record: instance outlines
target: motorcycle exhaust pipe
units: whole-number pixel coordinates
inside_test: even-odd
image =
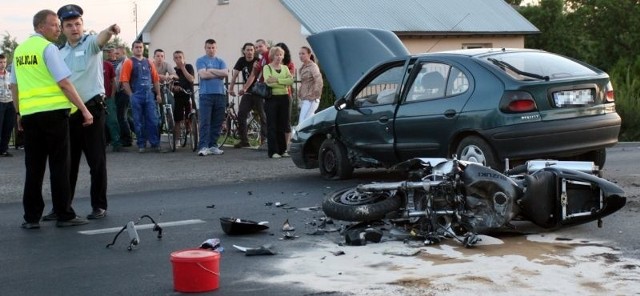
[[[442,181],[421,181],[417,182],[407,181],[400,182],[393,182],[379,183],[361,184],[357,186],[357,190],[361,192],[380,191],[389,190],[412,189],[423,189],[427,190],[431,186],[439,185]]]

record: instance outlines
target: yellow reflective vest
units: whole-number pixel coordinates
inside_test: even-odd
[[[19,103],[19,111],[22,116],[42,112],[63,109],[70,109],[73,105],[67,98],[49,71],[44,60],[44,49],[51,43],[41,36],[35,35],[29,38],[16,48],[13,59],[14,65],[14,70],[18,87]]]

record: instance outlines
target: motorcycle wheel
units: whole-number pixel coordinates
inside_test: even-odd
[[[354,169],[347,156],[347,151],[343,144],[334,139],[325,139],[319,150],[319,169],[322,176],[326,179],[332,180],[347,179],[351,177]]]
[[[389,213],[398,210],[401,206],[403,197],[398,195],[398,191],[386,191],[371,193],[360,193],[354,188],[347,188],[335,192],[329,195],[324,201],[322,205],[323,210],[326,215],[334,219],[346,221],[373,221],[383,219]]]

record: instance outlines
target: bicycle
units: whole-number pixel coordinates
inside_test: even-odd
[[[182,120],[178,126],[178,131],[177,136],[178,142],[181,147],[185,147],[188,141],[193,152],[197,151],[199,136],[198,115],[197,104],[196,106],[194,95],[192,95],[191,91],[180,88],[180,92],[181,91],[189,95],[190,99],[188,100],[189,104],[187,107],[189,112],[184,114],[184,120]]]
[[[173,114],[173,110],[171,102],[173,100],[173,96],[171,92],[171,88],[174,82],[171,81],[165,81],[161,83],[161,92],[162,102],[158,106],[159,111],[160,115],[160,125],[158,131],[161,138],[163,132],[167,134],[169,144],[171,152],[175,152],[176,148],[176,141],[175,124]]]
[[[225,117],[222,124],[221,133],[222,142],[220,143],[220,147],[229,141],[230,141],[230,138],[238,140],[240,139],[239,128],[239,123],[238,116],[235,110],[235,102],[231,101],[227,106],[225,110]],[[260,142],[260,124],[259,115],[252,110],[248,115],[247,120],[247,135],[250,142]]]

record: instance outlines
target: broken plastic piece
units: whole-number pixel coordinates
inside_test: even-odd
[[[294,231],[295,229],[295,227],[290,224],[288,220],[287,218],[283,225],[282,230],[283,231]]]
[[[229,235],[237,235],[248,234],[258,232],[269,228],[266,221],[263,221],[259,223],[254,221],[237,218],[222,217],[220,220],[221,226],[224,232]]]
[[[249,248],[241,246],[235,245],[233,245],[233,247],[245,253],[246,256],[267,255],[276,255],[277,253],[273,248],[273,246],[269,244],[254,248]]]

